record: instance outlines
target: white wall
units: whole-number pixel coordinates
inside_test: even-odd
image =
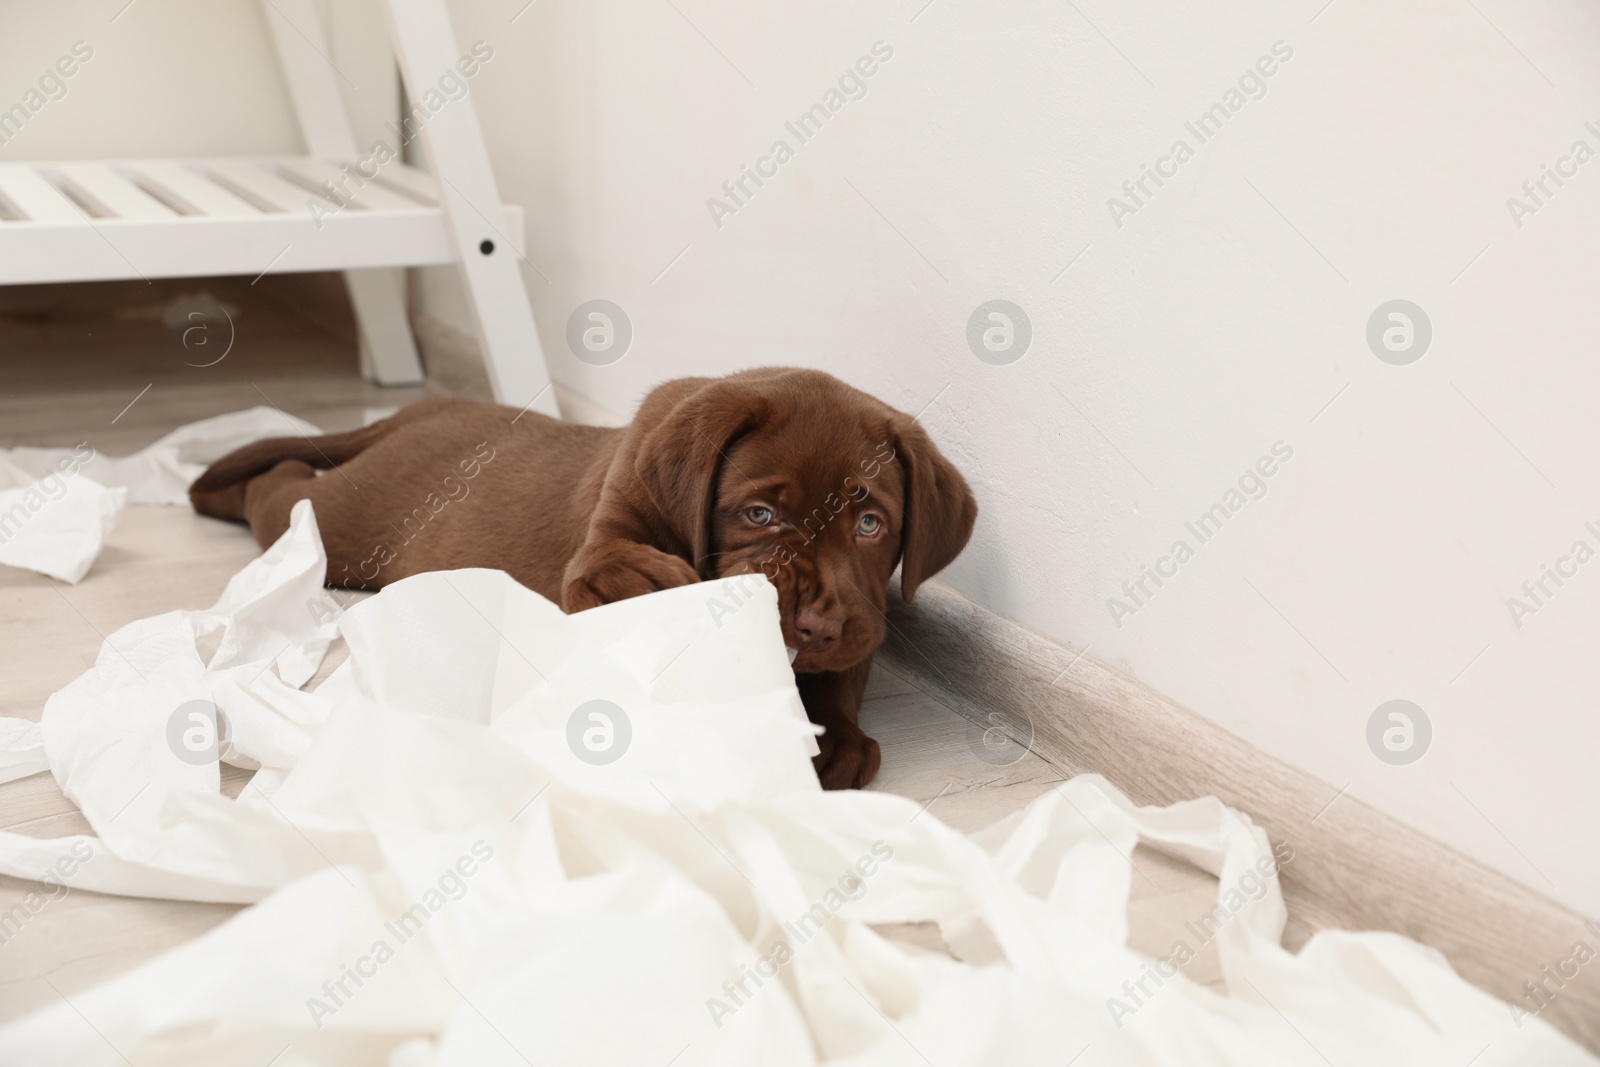
[[[556,378],[623,413],[657,380],[781,361],[824,367],[914,413],[938,395],[923,420],[973,479],[983,510],[974,542],[946,579],[999,610],[1128,672],[1263,747],[1578,909],[1600,910],[1600,855],[1581,847],[1600,808],[1599,559],[1517,628],[1505,601],[1580,538],[1600,550],[1600,514],[1594,250],[1600,230],[1600,159],[1516,228],[1505,200],[1581,138],[1600,151],[1581,102],[1600,98],[1600,11],[1575,3],[1344,0],[1195,6],[1102,0],[864,4],[538,3],[509,26],[522,1],[456,0],[457,33],[500,49],[474,89],[506,198],[529,210],[529,289]],[[1106,201],[1171,147],[1197,117],[1280,39],[1294,55],[1137,213],[1114,226]],[[1106,602],[1156,560],[1278,440],[1294,451],[1251,502],[1119,628]],[[577,303],[599,296],[620,303],[634,322],[634,347],[614,366],[590,367],[565,351],[564,322]],[[1027,356],[1008,367],[980,363],[964,339],[968,314],[993,297],[1021,305],[1035,330]],[[1364,341],[1368,315],[1396,297],[1419,303],[1435,326],[1431,349],[1408,367],[1381,363]],[[1397,697],[1421,705],[1435,729],[1427,755],[1408,767],[1381,763],[1364,737],[1373,710]],[[895,54],[813,140],[801,145],[784,129],[879,39]],[[783,137],[796,155],[719,229],[705,202]],[[447,316],[452,305],[435,279],[425,303]]]
[[[65,83],[65,94],[40,108],[21,131],[0,147],[0,160],[58,159],[273,153],[304,151],[258,3],[242,0],[179,3],[142,0],[123,12],[127,0],[65,4],[7,3],[0,41],[0,110],[16,105],[62,55],[80,40],[94,53]]]
[[[259,0],[95,0],[68,4],[7,4],[0,41],[0,112],[25,102],[35,111],[19,131],[0,127],[0,161],[301,153],[305,150]],[[370,142],[397,113],[398,83],[383,21],[381,0],[314,0],[323,13],[330,55],[346,79],[347,104],[362,143]],[[69,76],[40,87],[40,81],[77,44],[92,55]]]
[[[1592,914],[1600,907],[1600,857],[1583,847],[1598,809],[1600,560],[1590,561],[1518,628],[1506,600],[1599,526],[1593,249],[1600,232],[1600,160],[1592,161],[1518,228],[1505,201],[1580,138],[1600,152],[1582,103],[1600,98],[1600,11],[1574,2],[1318,0],[1191,7],[1127,0],[742,5],[727,0],[609,3],[453,0],[458,39],[490,41],[498,55],[471,84],[506,198],[528,210],[528,286],[556,378],[623,414],[661,379],[783,361],[824,367],[912,412],[930,403],[923,420],[971,477],[984,510],[974,542],[945,578],[995,608],[1130,673],[1252,741],[1549,895]],[[149,117],[114,150],[154,154],[191,143],[287,147],[287,103],[270,70],[238,61],[228,67],[244,91],[172,101],[134,82],[73,85],[71,105]],[[1280,39],[1294,55],[1138,212],[1115,226],[1106,202],[1178,137]],[[1169,547],[1279,440],[1294,451],[1250,502],[1119,627],[1106,603]],[[577,303],[601,296],[625,307],[636,333],[631,351],[613,366],[591,367],[565,351],[565,320]],[[179,12],[234,11],[210,46],[234,56],[265,48],[243,4],[142,0],[115,28],[142,17],[160,25],[138,48],[170,51]],[[1369,314],[1396,297],[1421,304],[1435,328],[1430,350],[1408,367],[1381,363],[1364,340]],[[1020,304],[1035,331],[1026,357],[1006,367],[981,363],[966,346],[968,315],[994,297]],[[1364,732],[1374,708],[1399,697],[1425,708],[1435,736],[1419,763],[1391,767],[1369,751]],[[800,146],[784,128],[881,39],[895,54],[813,140]],[[780,137],[796,155],[719,229],[705,202]],[[448,274],[426,271],[418,286],[425,310],[469,326]],[[0,71],[41,69],[53,42],[12,63],[33,25],[0,43]],[[54,154],[77,154],[73,122],[104,136],[107,124],[61,111]]]

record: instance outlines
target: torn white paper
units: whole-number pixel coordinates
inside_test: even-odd
[[[12,487],[0,488],[0,564],[33,570],[72,584],[82,579],[97,558],[126,501],[127,489],[107,488],[81,474],[70,455],[63,458],[41,478],[35,479],[13,467],[0,468],[0,486],[10,482]]]
[[[75,584],[89,572],[125,503],[188,505],[187,488],[209,463],[246,443],[272,436],[319,434],[317,427],[267,406],[201,420],[178,429],[127,458],[102,456],[85,443],[72,448],[0,448],[0,565],[29,569]]]
[[[104,456],[81,445],[77,449],[20,447],[0,451],[0,470],[5,463],[38,479],[46,476],[66,459],[78,459],[78,472],[105,487],[128,489],[127,503],[188,505],[187,488],[211,462],[246,444],[268,437],[318,435],[322,431],[310,423],[269,406],[258,407],[217,416],[180,427],[142,450],[125,457]]]
[[[41,732],[38,723],[11,717],[0,717],[0,784],[32,775],[48,769]]]
[[[713,617],[705,605],[726,583],[685,587],[568,616],[497,571],[419,574],[351,608],[340,621],[351,659],[311,695],[292,688],[323,647],[322,611],[295,604],[321,556],[309,503],[300,504],[285,539],[243,573],[216,608],[149,619],[114,633],[94,670],[51,700],[42,731],[52,770],[84,808],[103,851],[70,884],[112,892],[259,901],[224,924],[146,965],[0,1029],[0,1063],[93,1065],[129,1062],[442,1065],[595,1064],[1075,1064],[1080,1067],[1225,1065],[1595,1064],[1594,1060],[1537,1018],[1523,1018],[1454,975],[1438,954],[1392,934],[1320,933],[1296,956],[1279,947],[1285,912],[1267,839],[1248,819],[1211,799],[1139,809],[1097,776],[1079,776],[979,836],[962,835],[907,798],[872,792],[822,793],[809,762],[814,739],[795,690],[769,585],[733,615]],[[1129,854],[1142,841],[1196,862],[1219,876],[1217,947],[1229,994],[1223,997],[1126,948]],[[168,734],[175,708],[209,694],[225,703],[233,752],[265,767],[235,802],[219,795],[215,764],[191,764]],[[0,834],[0,872],[35,877],[75,841],[28,843]],[[882,937],[875,924],[936,922],[956,959]]]

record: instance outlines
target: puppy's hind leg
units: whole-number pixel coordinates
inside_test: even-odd
[[[190,489],[190,500],[196,512],[202,515],[230,521],[246,521],[245,501],[248,484],[248,480],[228,484],[218,489]]]
[[[301,500],[312,496],[318,480],[316,470],[302,460],[282,460],[270,470],[247,481],[214,492],[219,496],[240,489],[242,498],[239,514],[219,517],[239,517],[247,521],[259,545],[265,549],[279,539],[288,528],[292,509]]]

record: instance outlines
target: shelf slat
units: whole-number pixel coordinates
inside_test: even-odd
[[[84,163],[59,164],[54,170],[109,212],[109,218],[133,221],[165,221],[179,216],[177,212],[148,195],[104,163]]]
[[[87,227],[88,223],[80,210],[43,177],[33,165],[12,164],[0,166],[0,193],[25,216],[28,222],[82,226]],[[0,228],[18,224],[12,222],[0,223]]]
[[[123,169],[133,181],[147,179],[170,195],[178,197],[197,215],[210,218],[253,218],[262,214],[257,208],[218,185],[190,164],[176,161],[151,161],[124,165]]]
[[[252,160],[215,160],[203,164],[207,172],[216,174],[270,205],[274,214],[295,214],[309,219],[313,216],[307,205],[308,201],[316,202],[331,212],[337,208],[336,204],[280,177],[270,169],[271,164]]]
[[[304,180],[318,187],[325,181],[334,182],[336,188],[349,189],[352,194],[350,198],[353,207],[363,210],[388,211],[405,211],[428,210],[422,204],[385,188],[374,181],[348,178],[337,164],[328,161],[304,158],[296,158],[281,162],[281,167],[298,175]],[[357,181],[363,181],[358,189]],[[343,186],[338,185],[343,178]]]

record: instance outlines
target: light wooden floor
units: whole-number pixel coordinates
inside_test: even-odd
[[[255,289],[242,280],[0,290],[0,445],[89,443],[109,455],[133,451],[182,423],[268,401],[330,430],[358,426],[364,409],[394,407],[441,388],[378,389],[358,376],[348,310],[324,278],[265,278]],[[38,719],[46,698],[92,664],[104,636],[131,621],[175,609],[209,606],[232,574],[258,552],[247,530],[174,508],[129,507],[88,577],[76,587],[0,566],[0,714]],[[208,930],[235,912],[235,907],[72,893],[49,904],[0,947],[0,1022],[68,997]],[[873,786],[927,803],[929,813],[962,830],[978,829],[1013,811],[1062,780],[1061,772],[1030,753],[1005,767],[978,758],[966,721],[880,663],[871,681],[861,723],[883,745],[883,768]],[[1214,902],[1216,880],[1187,865],[1142,848],[1133,853],[1132,945],[1159,956]],[[175,295],[203,287],[235,307],[239,338],[228,358],[212,368],[188,367],[198,359],[161,326],[159,308]],[[46,773],[0,786],[0,828],[43,838],[88,831],[86,822]],[[1214,947],[1202,951],[1183,968],[1195,980],[1220,986]],[[0,877],[0,914],[12,908],[34,884]],[[224,768],[224,791],[236,796],[249,774]],[[925,944],[937,942],[937,930],[909,928],[896,934]],[[445,380],[471,383],[475,377],[454,367]],[[123,413],[123,409],[147,384],[151,389]]]

